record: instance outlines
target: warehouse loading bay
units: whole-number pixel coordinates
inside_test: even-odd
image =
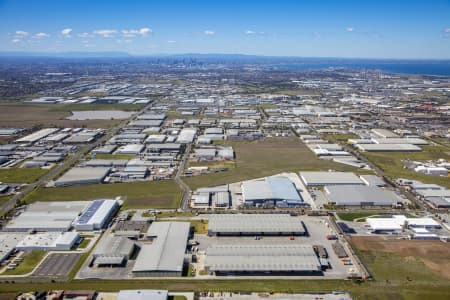
[[[306,230],[306,235],[297,235],[293,236],[289,235],[274,236],[258,235],[234,236],[209,236],[206,234],[194,234],[193,240],[198,243],[191,251],[195,257],[194,261],[192,265],[195,270],[195,276],[199,278],[220,278],[225,277],[218,275],[204,272],[205,268],[206,252],[209,247],[221,245],[232,245],[243,246],[252,245],[256,246],[305,245],[309,245],[313,246],[318,245],[322,246],[326,249],[328,256],[326,259],[330,266],[320,274],[301,276],[292,273],[292,278],[335,279],[343,279],[352,276],[360,276],[358,268],[353,263],[355,260],[344,240],[337,241],[343,246],[349,257],[339,259],[332,246],[337,240],[329,240],[329,236],[335,236],[336,232],[331,227],[328,217],[321,217],[301,216],[296,218],[300,218]],[[269,273],[264,275],[252,275],[251,278],[262,277],[266,278],[271,277],[276,278],[278,277]],[[239,277],[247,277],[246,274],[240,274]],[[208,217],[205,215],[201,215],[204,220]],[[231,277],[236,275],[227,275],[226,277]]]

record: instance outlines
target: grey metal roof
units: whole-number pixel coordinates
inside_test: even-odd
[[[190,222],[153,222],[150,227],[147,233],[147,237],[156,237],[151,244],[145,244],[142,246],[133,268],[133,272],[160,271],[169,271],[180,272],[182,271],[185,251],[190,229]]]
[[[117,300],[167,300],[168,298],[168,291],[166,290],[122,290],[118,292]]]
[[[359,205],[362,203],[373,203],[373,205],[391,205],[400,202],[400,200],[395,193],[389,190],[384,189],[376,187],[368,186],[327,186],[326,189],[328,198],[331,203],[335,203],[338,205]]]
[[[289,202],[302,202],[302,198],[301,198],[292,181],[285,177],[267,177],[261,180],[246,181],[242,183],[242,190],[244,201],[267,200],[285,200]]]
[[[60,185],[67,185],[78,184],[86,182],[93,183],[99,183],[106,177],[110,170],[110,167],[74,167],[67,172],[56,181],[55,185],[59,186]]]
[[[93,253],[93,257],[98,257],[102,256],[109,257],[125,257],[131,254],[135,244],[133,241],[125,237],[106,235],[100,240]]]
[[[310,172],[300,172],[300,176],[303,182],[307,185],[338,185],[342,184],[349,185],[364,185],[361,179],[353,173],[349,172],[320,172],[312,171]]]
[[[237,232],[235,233],[244,232],[253,233],[264,232],[272,232],[276,233],[279,232],[305,232],[304,226],[299,218],[291,216],[287,214],[213,214],[209,216],[208,229],[212,232]]]
[[[249,272],[256,271],[320,271],[320,263],[311,245],[216,245],[209,247],[206,251],[206,255],[205,266],[212,271],[245,271]]]

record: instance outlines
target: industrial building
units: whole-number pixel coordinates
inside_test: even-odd
[[[142,246],[132,271],[132,275],[139,277],[164,276],[181,276],[184,264],[187,242],[190,232],[190,222],[153,222],[150,227],[146,236],[152,243],[144,243]]]
[[[322,275],[320,262],[311,245],[305,245],[291,244],[289,245],[218,245],[210,246],[206,251],[205,268],[208,272],[215,273],[215,275],[256,275],[261,274],[266,275],[269,273],[272,275]]]
[[[396,194],[392,191],[372,186],[360,186],[345,185],[341,186],[325,186],[325,192],[330,204],[341,206],[391,206],[399,203],[400,201]]]
[[[213,214],[209,216],[208,231],[208,235],[230,235],[234,236],[245,235],[305,235],[306,231],[304,225],[300,219],[286,214]]]
[[[40,233],[32,234],[25,236],[23,240],[18,243],[15,248],[16,250],[27,251],[39,250],[42,251],[64,251],[71,250],[80,238],[79,234],[76,232],[65,232],[61,233],[53,232],[47,232],[45,233]]]
[[[132,255],[135,249],[135,242],[125,237],[108,235],[105,235],[100,241],[93,252],[92,259],[92,264],[98,267],[109,266],[123,266],[126,262]]]
[[[105,227],[107,223],[111,218],[115,214],[119,207],[119,204],[116,200],[106,199],[93,200],[88,207],[78,219],[74,225],[77,231],[88,231],[99,230]]]
[[[437,229],[441,228],[440,224],[431,218],[427,217],[423,218],[408,218],[403,215],[395,215],[390,218],[367,218],[366,221],[369,225],[372,232],[374,233],[378,233],[395,232],[399,233],[403,231],[403,229],[412,229],[419,228],[428,230],[429,229]]]
[[[362,151],[371,152],[419,152],[423,150],[419,147],[415,145],[411,144],[356,144],[355,147],[360,150]]]
[[[195,128],[184,128],[186,129],[182,129],[179,134],[177,139],[177,143],[185,144],[192,143],[197,133],[197,129]]]
[[[65,186],[87,184],[93,184],[102,183],[105,178],[110,172],[110,167],[74,167],[67,172],[57,180],[55,182],[55,186]]]
[[[118,294],[116,300],[167,300],[168,298],[168,291],[166,290],[121,290]]]
[[[33,133],[18,139],[14,142],[19,143],[34,143],[46,137],[51,134],[55,133],[56,132],[60,130],[57,128],[45,128]]]
[[[349,172],[320,172],[312,171],[310,172],[300,172],[299,174],[302,180],[306,186],[322,186],[343,185],[364,185],[364,183],[358,176],[353,173]]]
[[[242,193],[245,206],[260,206],[264,205],[283,206],[300,206],[305,204],[292,181],[286,177],[277,177],[273,176],[257,180],[245,181],[242,184]]]
[[[16,245],[21,241],[22,241],[26,234],[22,233],[0,233],[0,264],[4,261],[12,254],[15,249]]]
[[[27,206],[21,214],[10,221],[4,228],[5,231],[25,232],[34,231],[55,231],[60,232],[67,231],[72,227],[72,223],[85,208],[89,205],[89,201],[81,201],[59,202],[53,201],[51,202],[36,202]]]

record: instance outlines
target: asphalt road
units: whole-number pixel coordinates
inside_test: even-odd
[[[191,191],[189,186],[181,179],[181,175],[183,174],[187,160],[189,157],[189,153],[190,155],[192,145],[188,144],[185,150],[185,152],[181,161],[178,168],[175,178],[175,180],[180,187],[183,191],[183,195],[180,208],[183,210],[187,210]]]

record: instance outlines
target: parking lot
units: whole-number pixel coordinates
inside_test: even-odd
[[[67,276],[78,261],[81,255],[82,254],[76,253],[50,253],[46,258],[35,271],[32,276],[44,276],[48,277],[59,276]]]

